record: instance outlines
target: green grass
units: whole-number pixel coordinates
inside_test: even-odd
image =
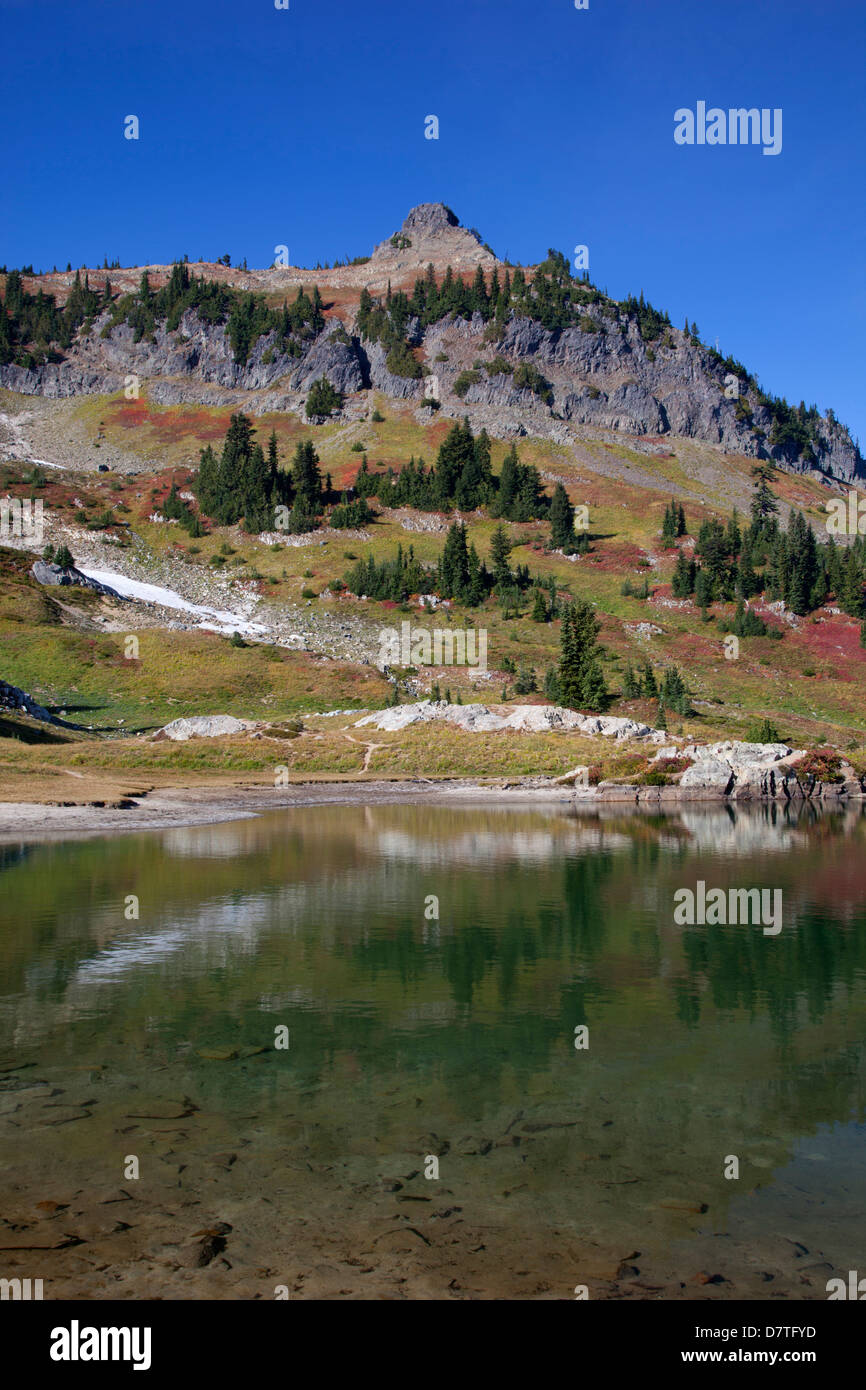
[[[646,575],[653,589],[669,584],[676,552],[661,553],[659,533],[668,493],[603,476],[563,445],[527,438],[518,444],[522,459],[566,480],[572,500],[589,505],[593,552],[573,562],[534,547],[549,534],[546,522],[508,525],[515,543],[511,560],[598,606],[608,683],[616,697],[625,663],[680,666],[698,703],[699,718],[670,723],[701,738],[741,736],[754,719],[771,714],[790,741],[809,746],[828,740],[844,748],[866,734],[866,660],[852,619],[817,625],[806,619],[779,642],[762,637],[741,640],[739,661],[724,660],[723,634],[691,605],[681,610],[621,595],[622,578]],[[373,669],[250,644],[242,649],[213,634],[142,628],[138,663],[124,660],[124,634],[81,630],[101,610],[98,597],[72,589],[56,593],[40,589],[28,576],[29,561],[6,550],[0,554],[0,675],[82,723],[107,728],[152,728],[184,714],[215,712],[276,719],[317,709],[383,706],[391,688]],[[228,545],[236,552],[223,571],[227,577],[256,571],[262,604],[275,610],[303,603],[304,588],[321,595],[353,563],[345,555],[391,557],[399,543],[432,564],[440,553],[446,534],[408,531],[383,507],[365,542],[324,527],[308,545],[271,548],[233,526],[192,541],[179,527],[148,522],[173,482],[186,488],[192,473],[177,461],[196,457],[201,444],[219,438],[229,412],[200,406],[163,407],[98,397],[81,400],[76,414],[94,433],[103,420],[107,437],[159,460],[160,471],[128,478],[51,473],[41,493],[51,516],[71,524],[80,504],[93,517],[110,508],[138,535],[143,553],[213,572],[212,559]],[[314,600],[307,612],[365,621],[373,628],[397,626],[406,617],[416,625],[474,626],[487,629],[491,683],[474,687],[466,671],[442,669],[420,673],[463,698],[499,701],[503,685],[514,685],[501,666],[506,657],[534,668],[541,688],[545,669],[558,661],[559,624],[534,624],[527,615],[505,621],[495,600],[467,613],[456,606],[432,616],[347,596]],[[379,397],[369,402],[385,416],[384,421],[334,421],[313,429],[286,414],[265,415],[256,422],[262,439],[275,427],[284,459],[310,433],[337,487],[350,483],[359,465],[358,439],[368,445],[370,465],[401,465],[411,453],[432,462],[451,421],[440,418],[418,423],[411,408]],[[705,503],[683,498],[690,533],[713,512],[713,489],[693,477],[699,464],[748,488],[752,461],[724,456],[692,441],[670,441],[675,458],[661,459],[588,439],[580,448],[601,467],[615,457],[653,475],[678,494],[699,491]],[[817,520],[827,492],[807,478],[779,473],[773,490]],[[468,536],[483,557],[488,556],[493,519],[471,516]],[[610,712],[654,721],[655,705],[615,700]],[[0,488],[26,496],[21,468],[0,466]],[[644,642],[630,629],[644,621],[663,629]],[[499,468],[507,445],[493,441],[493,468]],[[475,775],[475,754],[466,743],[463,754]],[[650,555],[659,561],[647,569],[638,563]],[[429,741],[430,771],[438,755]]]

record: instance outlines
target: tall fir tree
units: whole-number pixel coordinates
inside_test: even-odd
[[[573,510],[564,486],[560,481],[556,483],[550,507],[551,544],[554,549],[560,549],[568,555],[576,549],[577,541],[574,528]]]
[[[491,559],[493,570],[493,580],[497,589],[510,585],[513,580],[510,564],[510,558],[512,543],[504,526],[500,522],[495,529],[491,538]]]

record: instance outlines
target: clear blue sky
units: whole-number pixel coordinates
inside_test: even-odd
[[[267,265],[281,243],[297,265],[368,252],[421,201],[444,201],[498,251],[524,263],[587,243],[591,278],[616,297],[641,290],[680,327],[687,314],[706,340],[741,359],[774,392],[834,409],[866,446],[863,333],[866,202],[866,7],[861,0],[594,0],[584,12],[568,0],[296,0],[283,12],[269,0],[71,0],[0,0],[3,46],[5,179],[0,264],[25,265],[164,262],[184,254]],[[673,142],[674,110],[701,101],[721,107],[783,108],[782,154],[764,157],[759,147],[679,147]],[[140,117],[140,140],[123,139],[123,118]],[[440,140],[424,140],[424,117],[439,116]]]

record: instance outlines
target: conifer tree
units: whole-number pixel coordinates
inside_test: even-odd
[[[469,586],[469,559],[466,528],[463,523],[455,523],[450,527],[438,567],[438,584],[439,592],[443,598],[465,597]]]
[[[675,503],[672,499],[670,505],[665,508],[661,535],[662,547],[669,548],[673,546],[677,533],[677,515]]]
[[[564,486],[560,481],[556,483],[550,507],[551,541],[553,549],[561,549],[567,554],[573,553],[577,545],[577,540],[574,529],[573,510]]]
[[[499,478],[499,485],[496,509],[499,515],[510,516],[517,497],[517,477],[519,462],[515,447],[513,443],[503,462]]]
[[[742,599],[748,599],[758,592],[760,588],[760,582],[753,566],[751,549],[744,545],[737,567],[736,592]]]
[[[695,602],[700,609],[706,610],[713,601],[713,583],[707,571],[701,567],[697,567],[694,589]]]
[[[471,300],[473,308],[478,310],[485,319],[488,315],[489,303],[484,274],[482,267],[478,264],[471,289]]]
[[[510,585],[513,579],[509,562],[512,546],[511,541],[501,521],[495,529],[491,538],[491,560],[493,567],[493,581],[497,589]]]
[[[599,661],[597,639],[600,625],[590,604],[582,600],[577,600],[563,612],[560,642],[561,650],[559,681],[562,702],[567,708],[597,711],[605,708],[610,698]]]
[[[675,598],[683,599],[691,596],[695,589],[696,565],[694,560],[688,558],[681,550],[677,557],[672,580],[672,593]]]
[[[642,691],[641,682],[630,663],[628,663],[624,674],[622,694],[624,699],[629,700],[640,698]]]
[[[752,476],[755,481],[755,493],[751,506],[752,529],[755,535],[763,534],[767,523],[778,511],[778,503],[769,486],[769,482],[773,475],[773,469],[771,464],[764,462],[755,466],[752,470]]]

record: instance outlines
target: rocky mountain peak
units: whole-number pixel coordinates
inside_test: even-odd
[[[442,203],[424,203],[412,208],[405,219],[401,230],[405,234],[410,234],[414,231],[420,234],[430,233],[452,227],[459,227],[459,220],[450,208]]]
[[[450,264],[454,271],[474,270],[478,264],[490,271],[498,262],[496,256],[484,247],[478,232],[462,227],[455,213],[442,202],[422,203],[411,209],[399,230],[376,247],[372,259],[372,266],[378,270],[386,269],[395,280],[422,272],[428,263],[432,263],[435,269],[443,271]]]

